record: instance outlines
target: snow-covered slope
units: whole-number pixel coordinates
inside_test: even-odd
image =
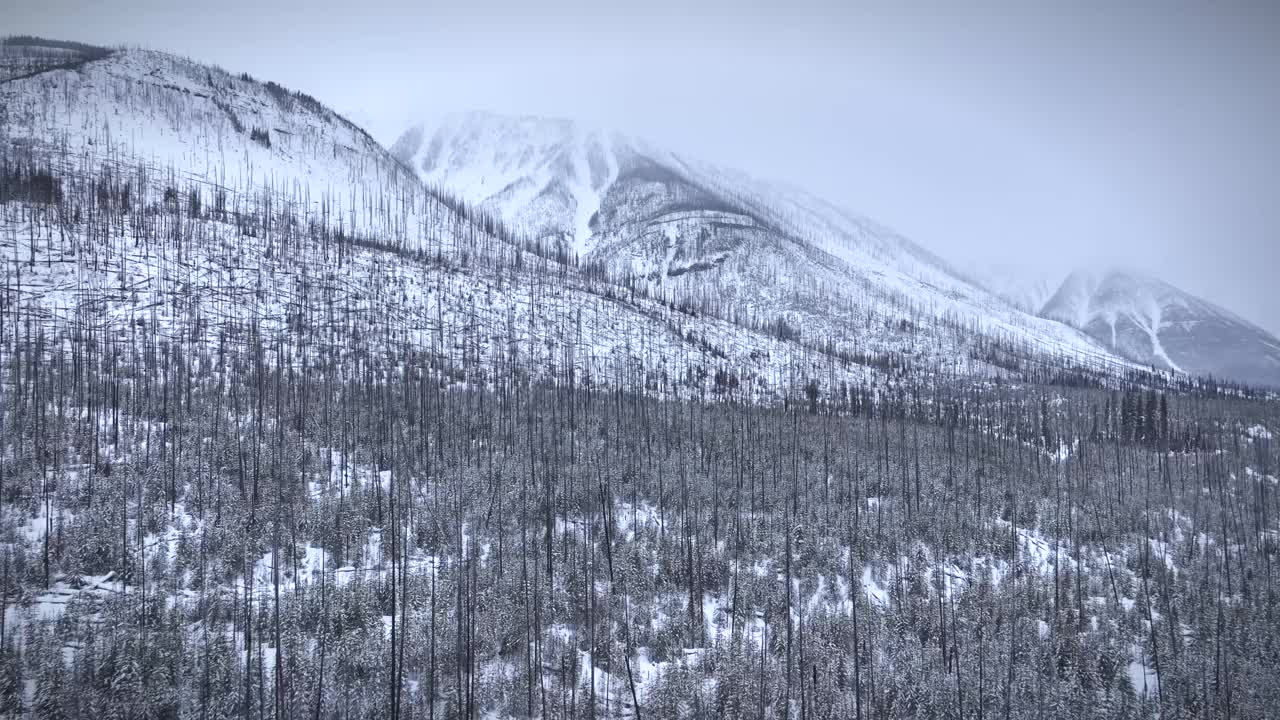
[[[977,284],[1009,302],[1022,311],[1037,315],[1062,284],[1063,272],[1048,272],[1041,268],[1028,267],[1014,262],[971,264],[964,268],[965,274]]]
[[[392,153],[419,169],[427,185],[444,187],[497,214],[534,237],[562,241],[581,256],[591,249],[591,224],[605,193],[618,177],[620,160],[634,155],[630,141],[616,134],[584,131],[569,121],[502,117],[478,113],[450,115],[429,138],[424,127],[411,128],[392,147]]]
[[[1280,341],[1262,329],[1224,309],[1155,278],[1133,271],[1112,270],[1103,272],[1079,271],[1069,276],[1043,309],[1043,316],[1079,327],[1117,352],[1136,361],[1198,375],[1207,375],[1251,383],[1280,386]]]
[[[305,94],[161,52],[134,49],[99,52],[74,62],[46,64],[46,70],[22,58],[27,55],[57,53],[59,49],[7,47],[4,66],[31,70],[0,82],[0,141],[10,158],[30,157],[68,171],[111,166],[160,178],[182,193],[197,185],[211,201],[222,191],[243,198],[266,193],[347,232],[408,243],[414,236],[439,234],[440,229],[423,226],[447,220],[423,190],[417,178],[364,131]]]
[[[450,116],[436,128],[411,127],[391,149],[429,184],[444,186],[535,237],[559,242],[589,264],[605,266],[695,303],[767,323],[779,318],[796,325],[807,337],[879,349],[904,349],[883,330],[906,323],[923,328],[938,353],[954,353],[974,333],[1024,344],[1032,351],[1108,363],[1116,358],[1083,333],[1023,311],[961,276],[944,261],[889,229],[803,192],[679,156],[620,133],[589,130],[565,120],[468,113]]]

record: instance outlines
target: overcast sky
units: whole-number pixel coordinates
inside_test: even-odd
[[[1211,299],[1280,335],[1280,113],[1280,2],[1154,3],[1117,9],[1119,3],[957,2],[933,3],[788,2],[754,3],[648,1],[623,3],[508,0],[456,0],[452,2],[223,0],[188,4],[175,0],[0,0],[0,33],[30,33],[108,44],[136,44],[172,51],[309,92],[357,122],[388,146],[407,126],[457,109],[570,117],[642,136],[695,156],[802,187],[891,226],[964,268],[993,264],[1053,272],[1115,264],[1141,269]]]

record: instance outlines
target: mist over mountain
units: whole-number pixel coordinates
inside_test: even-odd
[[[1006,300],[1022,311],[1039,315],[1045,305],[1057,291],[1068,271],[1044,270],[1011,260],[1003,263],[990,263],[979,261],[971,261],[962,266],[964,272],[975,283]]]

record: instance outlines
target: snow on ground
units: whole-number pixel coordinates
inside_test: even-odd
[[[1140,643],[1135,643],[1132,647],[1132,658],[1127,667],[1127,672],[1134,689],[1139,696],[1153,697],[1157,695],[1159,687],[1158,676],[1143,647]]]
[[[1264,426],[1260,424],[1256,424],[1246,429],[1246,435],[1250,438],[1256,440],[1270,440],[1274,437],[1273,433]]]
[[[868,601],[873,603],[882,607],[888,607],[889,603],[889,594],[884,588],[875,578],[870,566],[864,567],[861,579],[861,585]]]
[[[1255,470],[1251,467],[1245,467],[1245,474],[1251,479],[1258,482],[1267,482],[1274,485],[1276,484],[1280,484],[1280,479],[1276,476],[1268,474],[1263,474]]]
[[[116,578],[115,572],[102,575],[84,576],[69,579],[64,578],[54,581],[48,589],[34,596],[29,604],[7,603],[3,621],[8,629],[18,629],[34,621],[53,621],[60,617],[73,602],[85,602],[90,609],[112,595],[124,592],[136,592],[135,588],[126,588]]]
[[[1071,446],[1064,442],[1060,442],[1057,451],[1050,454],[1051,459],[1059,463],[1064,463],[1068,461],[1075,450],[1075,446],[1078,446],[1078,439]]]

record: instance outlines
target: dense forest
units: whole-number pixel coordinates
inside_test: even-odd
[[[38,341],[11,364],[6,406],[4,603],[36,610],[4,639],[3,689],[9,711],[21,707],[23,682],[36,684],[31,710],[37,717],[78,717],[116,707],[130,716],[474,716],[487,711],[536,716],[940,716],[1129,717],[1155,712],[1265,718],[1276,699],[1275,596],[1270,567],[1275,548],[1274,452],[1263,439],[1239,432],[1260,408],[1243,404],[1083,392],[1032,403],[1019,392],[853,404],[818,398],[778,408],[647,400],[633,393],[507,383],[489,390],[448,383],[421,361],[390,368],[287,367],[277,346],[237,357],[145,344],[138,355],[85,344],[40,363]]]
[[[95,168],[6,149],[0,172],[0,668],[0,716],[43,718],[895,718],[1269,718],[1280,704],[1280,607],[1272,567],[1280,558],[1280,404],[1269,392],[1153,372],[1083,367],[994,336],[973,340],[955,366],[932,365],[925,355],[851,349],[847,339],[812,339],[782,319],[737,317],[702,300],[667,296],[521,240],[444,194],[418,199],[427,246],[411,247],[310,218],[276,195],[189,183],[154,168]],[[914,324],[856,308],[910,345]],[[609,366],[597,344],[627,334],[627,356]],[[515,299],[487,321],[481,310],[503,291]]]

